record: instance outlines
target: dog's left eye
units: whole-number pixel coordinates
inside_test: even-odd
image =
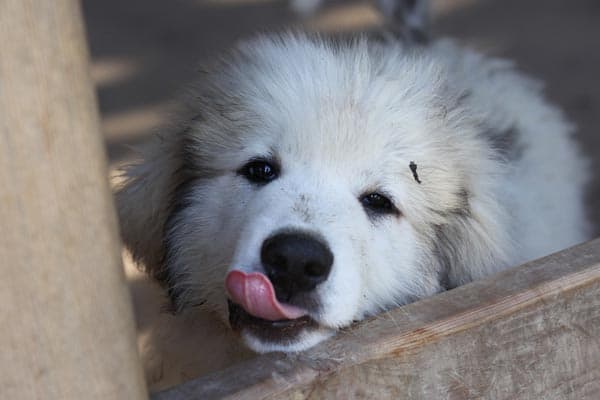
[[[361,196],[359,200],[365,209],[370,212],[374,212],[380,214],[399,214],[399,211],[394,205],[389,198],[377,192],[373,192]]]
[[[260,159],[255,159],[246,164],[238,170],[238,174],[242,175],[250,182],[258,184],[266,184],[277,178],[279,174],[279,167],[273,162]]]

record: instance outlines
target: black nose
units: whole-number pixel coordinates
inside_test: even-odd
[[[267,275],[273,284],[277,298],[281,301],[288,301],[295,294],[312,290],[320,283],[326,280],[330,272],[333,261],[333,255],[326,244],[309,234],[301,232],[291,232],[274,235],[263,242],[261,253],[261,259]]]

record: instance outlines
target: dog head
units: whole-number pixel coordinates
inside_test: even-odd
[[[354,321],[479,277],[493,265],[502,265],[504,245],[508,242],[503,224],[506,216],[496,197],[499,190],[491,177],[501,171],[500,160],[479,133],[477,118],[461,103],[462,93],[454,90],[436,57],[424,50],[408,50],[399,45],[383,47],[361,40],[348,44],[335,44],[318,39],[292,35],[274,38],[263,37],[242,45],[208,75],[189,103],[197,116],[176,134],[164,135],[153,142],[143,161],[127,170],[128,180],[117,196],[124,240],[133,253],[167,287],[177,311],[200,304],[228,320],[255,351],[298,351],[311,346]]]

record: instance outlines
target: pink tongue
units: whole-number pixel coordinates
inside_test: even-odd
[[[264,274],[258,273],[251,273],[247,274],[238,270],[234,270],[229,272],[225,280],[225,286],[227,291],[233,302],[243,307],[245,311],[254,316],[263,319],[272,321],[298,318],[307,314],[305,311],[297,307],[280,303],[276,298],[274,289],[270,281]]]

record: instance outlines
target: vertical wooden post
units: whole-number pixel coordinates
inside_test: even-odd
[[[0,0],[0,399],[139,399],[148,398],[137,356],[132,310],[121,266],[116,219],[107,178],[107,170],[94,95],[88,74],[87,51],[79,3],[75,0],[35,1],[31,0]]]

